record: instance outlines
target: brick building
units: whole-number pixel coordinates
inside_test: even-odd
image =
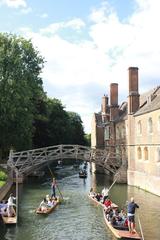
[[[138,72],[138,68],[134,67],[129,67],[129,82],[128,99],[120,104],[118,102],[118,84],[113,82],[110,86],[110,99],[106,94],[102,98],[102,102],[101,111],[98,113],[94,113],[92,121],[91,141],[92,147],[97,148],[107,149],[108,157],[112,160],[120,163],[121,167],[116,169],[115,175],[120,175],[119,182],[126,182],[130,185],[137,186],[148,191],[160,196],[160,118],[160,86],[156,87],[148,92],[142,95],[139,94]],[[96,171],[102,170],[95,166]]]

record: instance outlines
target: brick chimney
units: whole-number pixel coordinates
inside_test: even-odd
[[[134,114],[139,108],[139,98],[140,94],[139,96],[138,85],[138,68],[136,67],[131,67],[127,70],[129,70],[129,88],[128,105],[128,114]]]
[[[118,84],[116,83],[111,83],[110,86],[110,118],[111,122],[113,119],[114,121],[117,116],[118,114],[118,106],[119,108],[118,103]]]
[[[106,114],[107,113],[108,101],[108,97],[109,96],[105,95],[102,97],[102,101],[101,110],[102,114]]]

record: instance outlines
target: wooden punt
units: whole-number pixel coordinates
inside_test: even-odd
[[[51,207],[49,207],[45,210],[47,211],[42,211],[37,208],[36,211],[37,214],[40,214],[45,215],[50,214],[53,210],[54,212],[54,210],[57,206],[58,204],[59,206],[60,201],[58,198],[57,201],[55,201],[54,205]]]
[[[142,239],[138,233],[137,232],[133,233],[130,233],[127,227],[125,228],[120,227],[116,226],[113,226],[109,220],[108,222],[104,209],[103,211],[104,219],[107,226],[109,228],[116,238],[121,239],[136,240],[140,240]]]
[[[99,205],[103,207],[104,208],[105,207],[103,203],[99,201],[94,197],[92,195],[88,194],[88,197],[97,205]],[[114,203],[112,203],[111,206],[112,208],[116,208],[119,206]]]
[[[118,230],[118,226],[116,229],[116,225],[114,228],[113,226],[107,219],[105,213],[105,211],[103,210],[104,219],[106,224],[111,231],[113,233],[116,238],[121,239],[136,240],[140,240],[142,239],[138,233],[136,232],[133,234],[131,234],[128,230],[128,228],[120,228],[120,226]],[[89,194],[88,197],[97,205],[99,205],[103,207],[104,208],[104,204],[102,202],[98,201],[97,200],[97,199]],[[112,203],[111,206],[112,208],[116,208],[119,206],[114,203]]]
[[[103,207],[104,207],[104,204],[96,199],[96,198],[89,194],[88,195],[88,196],[93,202],[94,203],[97,205],[99,205]]]
[[[79,173],[79,177],[82,178],[87,178],[87,171],[85,170],[80,170]]]
[[[2,214],[2,219],[4,223],[4,224],[13,225],[11,224],[16,224],[17,222],[17,216],[12,217],[4,216]]]

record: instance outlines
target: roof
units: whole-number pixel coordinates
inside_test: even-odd
[[[142,95],[141,98],[140,102],[141,104],[139,110],[133,115],[136,116],[141,115],[146,113],[154,111],[160,109],[160,86],[157,86],[157,87]]]

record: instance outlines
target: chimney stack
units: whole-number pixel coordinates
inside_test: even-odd
[[[132,114],[136,112],[139,108],[139,98],[140,94],[139,96],[138,85],[138,68],[136,67],[131,67],[127,70],[129,70],[129,89],[128,106],[128,114]]]
[[[115,119],[117,117],[118,113],[118,106],[119,108],[118,103],[118,84],[116,83],[111,83],[110,86],[110,119],[111,121]]]
[[[105,95],[102,97],[102,101],[101,110],[102,114],[107,114],[108,101],[108,97],[109,96]]]

